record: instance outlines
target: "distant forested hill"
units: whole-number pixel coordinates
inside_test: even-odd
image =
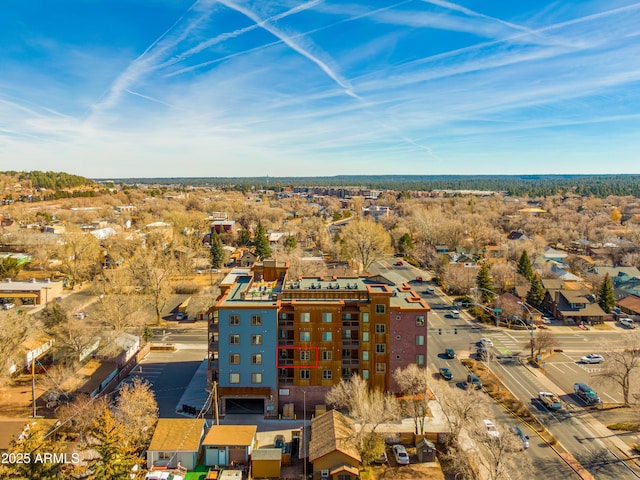
[[[22,182],[26,181],[30,182],[32,188],[44,188],[52,190],[58,190],[81,187],[91,185],[95,182],[91,180],[83,177],[62,172],[52,172],[32,171],[28,172],[6,171],[0,174],[11,176],[16,178],[18,182]]]
[[[361,186],[376,189],[391,189],[399,191],[420,190],[426,191],[435,190],[477,190],[502,192],[508,195],[538,197],[571,193],[584,196],[606,197],[610,195],[625,196],[629,195],[640,198],[640,175],[514,175],[510,176],[494,175],[478,176],[444,175],[425,176],[415,175],[341,175],[329,177],[251,177],[197,178],[144,178],[116,179],[117,182],[126,183],[202,185],[208,185],[226,188],[245,189],[249,188],[277,190],[286,186],[332,186],[336,187]]]

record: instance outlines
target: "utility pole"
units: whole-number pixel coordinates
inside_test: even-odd
[[[213,394],[214,406],[215,424],[219,426],[219,419],[218,404],[217,387],[217,383],[215,380],[213,383]]]
[[[302,448],[305,448],[304,439],[304,433],[306,426],[306,391],[307,390],[303,391],[303,421],[302,436],[301,434],[302,440]],[[307,478],[307,473],[306,468],[308,457],[306,457],[305,456],[303,463],[303,467],[304,479],[306,480]],[[305,449],[305,452],[307,456],[308,456],[308,451],[309,450]]]

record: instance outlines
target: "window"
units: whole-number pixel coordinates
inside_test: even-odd
[[[310,351],[308,350],[300,350],[300,360],[305,361],[311,360],[310,359]]]
[[[261,315],[252,315],[251,318],[251,325],[254,326],[261,326],[262,324],[262,319]]]
[[[365,350],[363,351],[362,352],[362,360],[364,361],[368,361],[369,359],[369,351]]]
[[[362,377],[364,380],[368,380],[369,378],[369,370],[365,370],[367,369],[363,370],[362,371]]]
[[[262,382],[262,373],[252,373],[251,376],[251,383],[254,384],[261,384]]]
[[[425,322],[425,317],[423,316],[417,316],[416,319],[416,326],[424,326]]]
[[[229,383],[232,384],[236,384],[240,383],[240,374],[238,373],[230,373],[229,376]]]
[[[240,316],[238,315],[230,315],[229,318],[229,324],[232,326],[236,326],[240,325]]]
[[[326,380],[331,380],[332,378],[332,370],[323,370],[323,379]]]
[[[233,345],[239,345],[240,343],[240,335],[238,334],[231,334],[230,337],[230,344]]]
[[[251,357],[251,364],[255,365],[259,365],[262,364],[262,354],[252,354]]]
[[[327,469],[322,469],[321,472],[321,478],[328,478],[329,476],[329,470]]]
[[[386,344],[376,344],[376,353],[381,354],[386,352]]]
[[[386,364],[384,363],[376,363],[376,373],[385,373],[386,371]]]
[[[310,340],[310,332],[300,332],[300,341],[303,342],[309,342]]]
[[[417,335],[416,338],[416,345],[420,345],[418,346],[424,345],[424,336],[422,335]]]
[[[229,363],[233,365],[237,365],[240,364],[240,354],[230,354],[229,357]]]
[[[369,321],[369,314],[368,312],[364,312],[363,314],[362,312],[362,322],[364,323],[368,323]]]
[[[337,480],[351,480],[351,475],[347,473],[343,473],[338,475]]]
[[[326,313],[322,313],[322,322],[325,323],[331,323],[332,321],[332,313],[328,312],[324,312]]]
[[[323,351],[322,354],[322,360],[325,361],[332,360],[332,351]]]
[[[260,334],[255,334],[257,335],[252,335],[251,340],[251,344],[254,345],[261,345],[262,343],[262,335]]]
[[[310,322],[310,313],[308,312],[301,312],[300,317],[300,322],[306,323]]]
[[[308,369],[301,369],[300,372],[300,379],[303,380],[308,380],[310,377],[310,370]]]
[[[351,313],[343,313],[342,316],[342,320],[351,320]]]
[[[343,330],[342,334],[342,338],[345,339],[351,339],[352,337],[351,335],[352,331],[350,330]]]
[[[375,307],[375,313],[378,314],[382,314],[386,313],[386,308],[385,304],[376,304]]]
[[[327,342],[331,342],[332,340],[332,332],[323,332],[322,335],[322,341]]]
[[[417,355],[416,356],[416,365],[420,366],[424,365],[424,360],[425,362],[424,355],[420,354],[419,354]]]
[[[383,334],[386,332],[386,328],[385,324],[376,324],[375,326],[375,330],[376,334]]]

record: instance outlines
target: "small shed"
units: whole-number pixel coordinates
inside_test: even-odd
[[[252,474],[254,478],[280,478],[282,452],[280,448],[261,448],[253,451],[251,460],[252,470]]]
[[[178,464],[183,467],[190,470],[195,468],[201,446],[201,442],[204,435],[204,420],[181,418],[176,419],[160,418],[157,424],[147,452],[147,468],[151,469],[154,467],[177,468]]]
[[[202,443],[205,450],[205,465],[209,466],[216,465],[228,465],[240,463],[244,464],[248,464],[254,448],[257,444],[257,425],[213,425],[206,435]]]
[[[435,444],[426,438],[422,438],[416,445],[416,453],[419,462],[432,462],[436,461],[436,449]]]

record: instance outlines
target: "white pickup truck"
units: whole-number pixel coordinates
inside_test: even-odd
[[[562,408],[562,404],[559,399],[557,395],[556,395],[551,392],[539,392],[539,398],[545,405],[548,409],[553,410],[558,410]]]

